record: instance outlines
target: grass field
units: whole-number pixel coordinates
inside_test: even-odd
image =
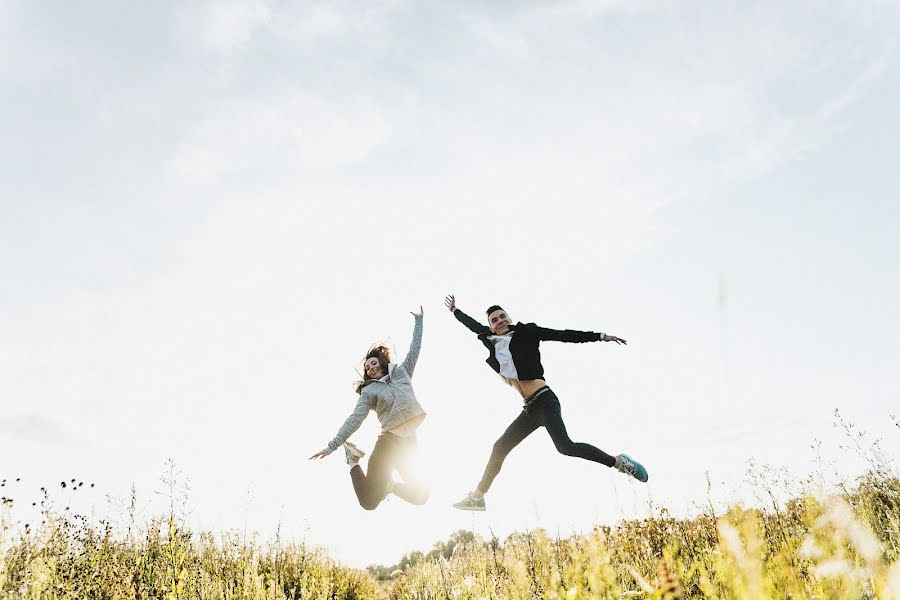
[[[870,473],[851,491],[823,499],[808,494],[766,511],[733,507],[723,515],[703,514],[688,520],[671,519],[663,509],[658,516],[642,520],[622,522],[613,527],[599,527],[587,535],[557,540],[541,530],[522,533],[503,540],[478,541],[455,549],[451,556],[424,561],[395,576],[387,585],[389,596],[399,598],[710,598],[733,599],[790,598],[900,598],[900,481],[883,473]]]
[[[452,545],[437,543],[433,552],[403,561],[391,573],[345,568],[322,551],[303,544],[283,544],[278,536],[266,546],[232,533],[217,535],[186,530],[180,523],[174,502],[168,515],[123,531],[53,507],[44,489],[43,522],[37,527],[13,525],[6,509],[0,538],[0,595],[3,599],[148,598],[170,599],[399,598],[409,599],[556,598],[710,598],[733,599],[793,598],[875,598],[900,600],[900,482],[884,456],[878,456],[867,473],[850,485],[840,485],[826,495],[810,479],[792,499],[782,502],[760,481],[761,496],[772,498],[765,508],[735,506],[718,515],[713,506],[689,519],[674,519],[663,509],[654,510],[654,517],[598,527],[585,535],[559,539],[537,530],[514,534],[503,540],[457,535]]]

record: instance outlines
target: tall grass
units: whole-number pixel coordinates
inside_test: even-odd
[[[387,581],[377,581],[370,573],[343,567],[320,550],[303,544],[282,544],[279,536],[265,546],[236,534],[193,533],[177,518],[182,499],[171,473],[166,479],[171,501],[168,513],[139,528],[133,522],[118,534],[104,520],[92,525],[88,518],[54,510],[43,489],[43,522],[38,528],[13,528],[6,513],[0,512],[0,599],[31,599],[120,598],[253,600],[308,599],[515,599],[642,598],[653,599],[702,598],[747,600],[787,598],[900,600],[900,483],[878,443],[864,445],[862,435],[838,419],[838,425],[845,428],[851,449],[866,457],[870,470],[851,485],[840,485],[828,496],[811,480],[789,500],[780,503],[763,477],[753,479],[761,498],[769,498],[763,507],[734,506],[718,515],[711,503],[707,511],[689,519],[674,518],[664,509],[655,509],[653,517],[596,527],[589,534],[556,539],[539,529],[487,541],[462,531],[429,553],[406,555],[395,573],[385,566]]]
[[[691,519],[674,519],[664,510],[649,519],[619,522],[615,527],[597,527],[590,534],[555,540],[540,529],[511,536],[505,540],[480,540],[457,547],[451,557],[425,561],[398,574],[387,586],[391,598],[448,598],[452,599],[511,598],[709,598],[732,599],[807,598],[875,598],[900,600],[900,481],[885,471],[871,471],[850,491],[822,499],[808,493],[767,510],[734,506],[723,515],[703,514]]]
[[[83,517],[45,510],[41,527],[13,533],[6,521],[0,543],[0,596],[5,599],[132,598],[182,599],[362,599],[384,597],[409,599],[556,598],[710,598],[733,599],[794,598],[875,598],[900,600],[900,481],[889,473],[872,470],[852,488],[826,498],[807,493],[766,510],[736,506],[719,516],[710,511],[691,519],[675,519],[662,509],[651,518],[621,522],[613,527],[597,527],[586,535],[558,539],[538,530],[515,534],[504,540],[476,538],[455,544],[449,557],[439,553],[410,566],[385,583],[377,583],[370,574],[341,566],[322,551],[302,544],[282,546],[278,539],[264,546],[235,534],[194,533],[182,527],[173,513],[116,536],[107,524],[92,525]]]
[[[108,524],[91,525],[86,517],[53,511],[44,489],[43,524],[35,530],[30,527],[14,532],[5,518],[0,536],[0,594],[3,599],[190,599],[247,600],[318,599],[350,600],[374,598],[376,589],[374,579],[366,572],[341,566],[319,549],[301,543],[282,546],[279,539],[265,546],[232,532],[217,536],[210,533],[195,533],[183,527],[175,513],[153,519],[141,529],[131,527],[117,536]]]

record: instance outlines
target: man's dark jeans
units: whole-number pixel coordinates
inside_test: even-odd
[[[560,454],[577,457],[596,462],[612,467],[615,463],[615,458],[590,444],[572,441],[569,437],[562,419],[560,405],[557,396],[546,386],[527,399],[525,409],[509,426],[500,438],[494,443],[493,450],[481,480],[477,487],[479,491],[486,493],[500,470],[504,460],[511,450],[539,427],[545,427]]]
[[[350,470],[352,482],[360,504],[365,510],[374,510],[385,497],[392,473],[396,469],[403,480],[394,487],[393,494],[413,504],[420,505],[427,501],[429,494],[428,488],[419,478],[413,467],[413,459],[416,448],[416,438],[406,438],[385,432],[380,435],[368,460],[368,474],[364,473],[359,464]]]

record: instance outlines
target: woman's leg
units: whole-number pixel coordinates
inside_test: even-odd
[[[357,465],[351,469],[350,473],[353,485],[360,504],[365,510],[374,510],[385,497],[388,485],[397,457],[397,446],[383,433],[377,440],[368,462],[368,474],[364,473],[361,467]]]
[[[401,447],[396,467],[402,481],[394,485],[393,494],[414,505],[423,505],[428,499],[430,494],[428,486],[421,478],[415,463],[415,457],[417,445],[415,438],[401,438],[400,443]]]
[[[600,463],[610,467],[615,466],[615,458],[592,445],[580,442],[574,442],[570,439],[561,415],[561,408],[556,395],[550,392],[538,401],[540,404],[534,408],[535,415],[546,428],[557,450],[562,454],[576,457]]]
[[[475,491],[482,494],[486,493],[500,470],[504,460],[511,450],[515,447],[536,429],[540,426],[539,421],[523,410],[520,414],[508,427],[500,438],[494,443],[491,455],[487,464],[482,478]]]

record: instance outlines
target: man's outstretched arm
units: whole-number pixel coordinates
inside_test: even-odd
[[[546,341],[556,341],[574,343],[580,343],[602,341],[606,341],[615,342],[622,345],[627,344],[626,340],[618,337],[598,332],[590,332],[574,330],[559,330],[541,327],[532,324],[536,336],[539,340]]]
[[[457,320],[463,324],[474,333],[479,335],[490,330],[487,326],[480,323],[460,310],[455,305],[455,298],[452,294],[445,297],[445,306],[453,313]]]

